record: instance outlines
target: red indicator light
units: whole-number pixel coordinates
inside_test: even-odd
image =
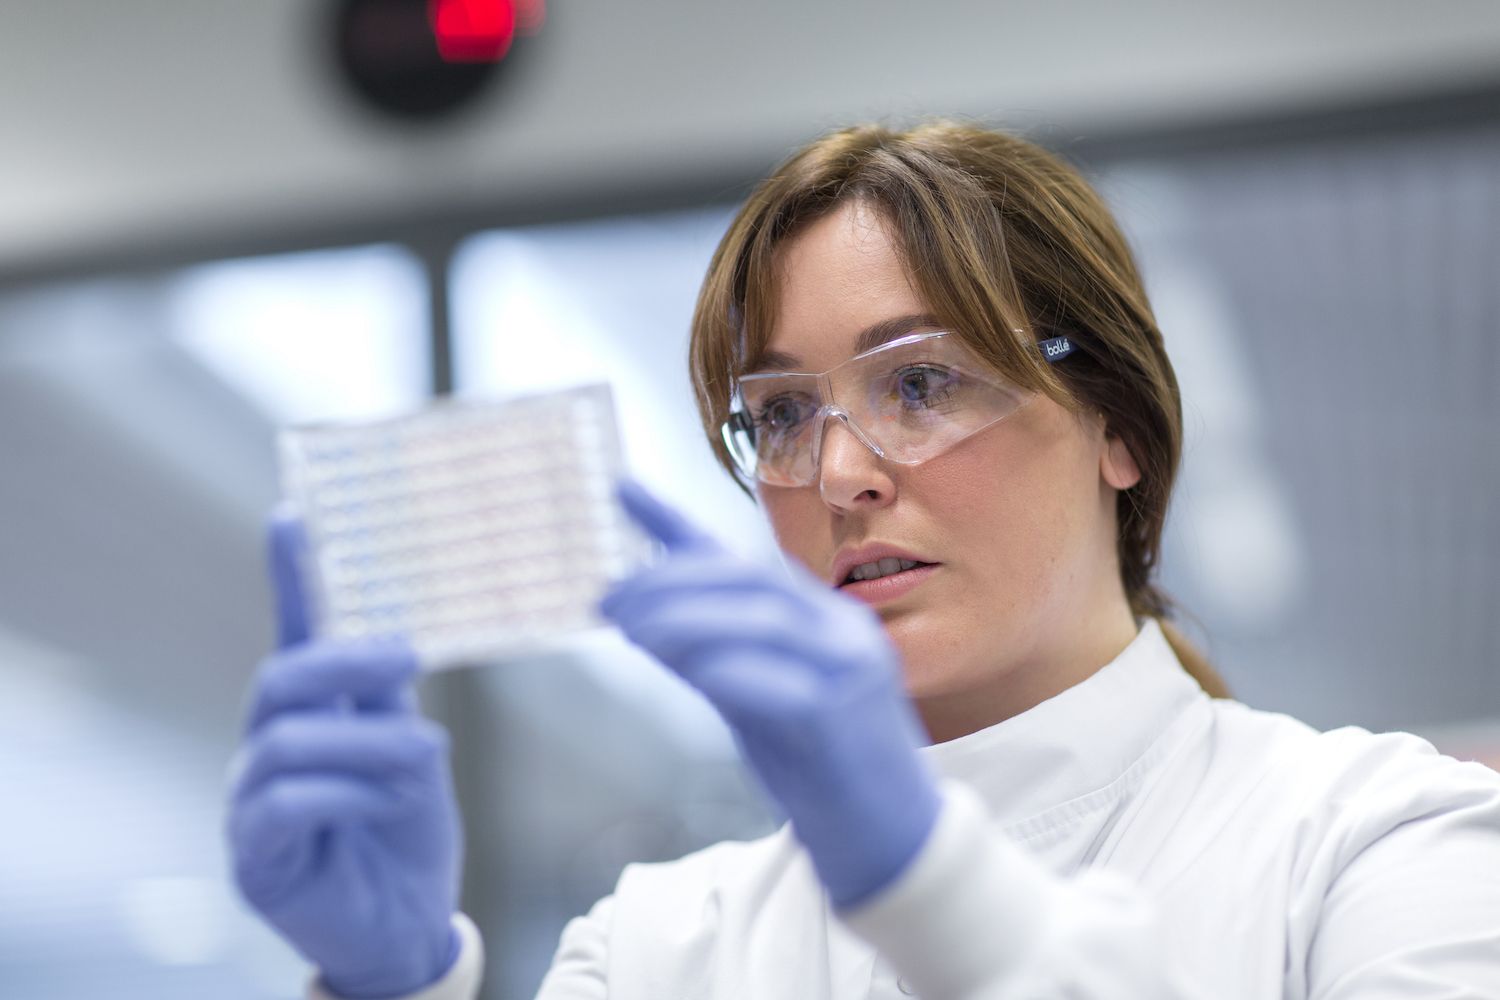
[[[441,57],[449,62],[498,62],[510,48],[518,27],[517,4],[511,0],[429,0],[429,17]],[[540,7],[540,3],[530,3],[528,7]]]

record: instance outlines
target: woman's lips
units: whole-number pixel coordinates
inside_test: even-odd
[[[842,592],[873,606],[893,601],[919,586],[933,574],[940,564],[926,564],[875,579],[845,583],[839,588]]]

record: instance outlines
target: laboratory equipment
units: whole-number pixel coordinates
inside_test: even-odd
[[[445,401],[413,414],[376,422],[295,427],[283,432],[280,443],[284,489],[303,520],[309,543],[308,585],[314,633],[319,637],[348,638],[395,632],[407,636],[427,669],[480,661],[549,646],[561,638],[599,624],[594,607],[610,580],[629,572],[649,548],[616,505],[612,489],[622,464],[610,387],[596,385],[525,397],[483,402]]]

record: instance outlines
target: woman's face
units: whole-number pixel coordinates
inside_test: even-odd
[[[818,481],[804,487],[758,486],[759,496],[782,550],[834,587],[838,559],[853,550],[884,543],[934,567],[912,571],[906,589],[891,579],[892,596],[867,595],[903,658],[907,686],[936,743],[1016,715],[1090,675],[1124,648],[1137,631],[1121,588],[1115,545],[1115,495],[1139,477],[1126,448],[1105,434],[1100,419],[1075,414],[1039,393],[1013,415],[969,437],[944,454],[912,467],[883,460],[867,449],[837,420],[826,421]],[[853,200],[805,229],[778,251],[780,297],[768,349],[793,359],[792,371],[825,371],[854,355],[860,333],[879,323],[932,312],[912,285],[878,210]]]

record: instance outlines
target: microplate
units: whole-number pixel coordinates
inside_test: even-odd
[[[319,636],[342,638],[401,633],[412,642],[424,667],[432,669],[513,657],[602,626],[595,608],[606,587],[644,561],[651,547],[618,506],[612,490],[623,463],[610,387],[593,385],[551,393],[493,401],[442,401],[413,414],[369,423],[302,426],[283,430],[279,442],[284,490],[306,524],[314,628]]]

